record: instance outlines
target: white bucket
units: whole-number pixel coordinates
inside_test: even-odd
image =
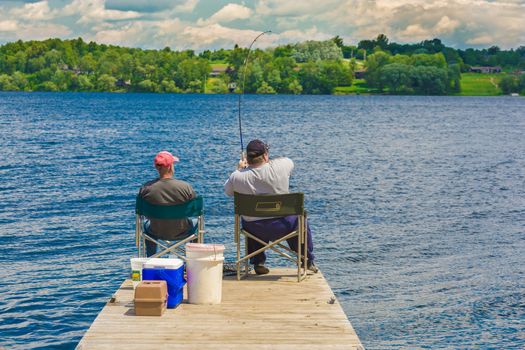
[[[147,260],[148,262],[148,258],[132,258],[130,259],[131,265],[131,278],[133,285],[134,290],[136,287],[142,279],[142,271],[143,265]]]
[[[187,270],[188,302],[194,304],[220,304],[222,296],[222,283],[223,263],[224,259],[223,254],[225,248],[224,245],[214,244],[187,243],[186,246]]]

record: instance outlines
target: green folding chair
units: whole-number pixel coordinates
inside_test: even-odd
[[[237,248],[237,257],[236,261],[237,275],[237,279],[241,280],[241,265],[244,265],[244,271],[242,277],[247,278],[249,271],[249,259],[254,256],[266,250],[270,249],[276,252],[282,256],[294,262],[297,266],[297,274],[298,282],[302,281],[307,275],[307,245],[306,222],[306,213],[304,209],[304,193],[295,193],[272,195],[254,195],[242,194],[235,192],[234,198],[235,227],[234,231]],[[248,216],[261,218],[280,217],[290,215],[297,215],[299,220],[298,225],[298,229],[273,242],[267,243],[245,230],[241,226],[241,216]],[[281,243],[289,239],[297,236],[299,241],[298,248],[298,253],[292,250],[287,246]],[[264,246],[249,255],[247,240],[248,238],[253,239]],[[241,235],[244,236],[244,255],[241,255]]]
[[[182,248],[184,244],[195,240],[199,243],[203,243],[204,225],[204,210],[203,197],[199,196],[188,202],[177,205],[156,205],[148,202],[137,194],[135,211],[136,213],[136,244],[139,257],[146,257],[146,240],[154,242],[162,249],[151,257],[160,257],[171,253],[185,261],[184,251]],[[197,222],[187,236],[180,240],[174,241],[168,241],[156,239],[144,232],[144,222],[145,218],[164,219],[176,219],[197,218]]]

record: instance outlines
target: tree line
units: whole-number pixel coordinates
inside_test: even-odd
[[[248,65],[244,65],[248,53],[247,49],[236,46],[232,49],[206,50],[198,54],[191,50],[175,51],[167,47],[161,50],[147,50],[84,42],[81,38],[69,40],[51,39],[40,41],[17,41],[0,46],[0,90],[23,91],[102,91],[107,92],[224,93],[243,89],[247,93],[330,94],[339,86],[351,86],[355,71],[366,69],[365,78],[369,86],[380,91],[396,93],[445,94],[460,90],[460,73],[467,67],[461,51],[447,48],[437,39],[417,45],[401,45],[389,42],[385,35],[379,35],[375,40],[361,41],[356,47],[346,46],[339,37],[324,41],[310,41],[279,46],[274,48],[252,50]],[[496,57],[519,56],[518,61],[508,60],[516,69],[525,65],[525,50],[496,51]]]
[[[433,54],[442,53],[445,59],[448,64],[458,64],[462,72],[469,71],[470,67],[475,66],[500,66],[504,68],[521,70],[525,69],[525,46],[521,46],[516,49],[502,50],[497,46],[481,49],[468,48],[464,50],[448,47],[442,43],[440,39],[425,40],[419,43],[411,44],[401,44],[389,41],[388,37],[383,34],[379,34],[376,39],[360,41],[357,46],[346,46],[338,35],[334,39],[342,50],[345,58],[355,57],[362,60],[367,54],[371,54],[379,50],[394,55]]]

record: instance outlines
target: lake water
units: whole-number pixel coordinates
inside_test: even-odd
[[[525,98],[497,97],[265,96],[245,96],[243,103],[244,141],[259,137],[271,143],[271,155],[289,155],[296,163],[291,190],[304,191],[314,236],[317,261],[366,348],[370,349],[439,348],[524,349],[525,341]],[[140,184],[156,176],[151,162],[156,151],[168,149],[181,158],[175,175],[193,184],[198,193],[205,194],[207,241],[227,243],[228,259],[233,257],[233,209],[231,200],[223,195],[222,185],[236,163],[240,151],[236,96],[114,94],[0,93],[0,345],[9,349],[74,348],[110,296],[128,275],[130,257],[134,254],[134,198]],[[270,267],[279,263],[274,253],[268,260]]]

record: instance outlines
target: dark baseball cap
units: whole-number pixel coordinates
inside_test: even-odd
[[[247,144],[246,150],[248,157],[254,158],[262,155],[266,153],[269,149],[269,145],[262,141],[258,139],[254,139]]]

